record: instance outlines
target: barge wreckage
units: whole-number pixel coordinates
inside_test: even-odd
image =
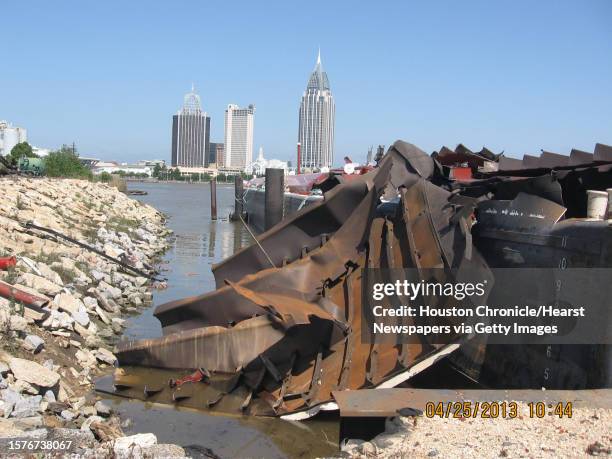
[[[367,343],[362,330],[362,296],[363,268],[416,268],[425,275],[427,268],[477,272],[483,279],[491,276],[490,267],[556,267],[562,258],[573,267],[610,267],[612,263],[612,228],[607,221],[586,220],[586,190],[612,187],[612,148],[598,144],[593,155],[580,152],[579,163],[538,164],[531,168],[513,162],[514,170],[486,172],[484,177],[461,183],[449,178],[441,162],[413,145],[398,140],[380,159],[372,172],[338,181],[326,192],[323,199],[297,212],[258,237],[256,242],[214,267],[216,291],[160,305],[154,313],[162,325],[163,338],[120,342],[117,355],[119,364],[114,376],[114,394],[223,413],[277,416],[293,419],[306,419],[321,410],[337,408],[332,391],[395,387],[449,354],[463,371],[479,374],[486,363],[487,343],[462,336],[450,344],[441,345],[422,340],[416,343]],[[543,219],[508,221],[501,212],[495,216],[482,210],[491,206],[537,210]],[[608,367],[596,382],[584,375],[576,377],[572,388],[612,383]],[[607,346],[599,346],[594,353],[599,363],[611,360]],[[573,346],[587,350],[593,356],[593,346]]]

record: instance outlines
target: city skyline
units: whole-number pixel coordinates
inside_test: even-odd
[[[170,158],[171,140],[168,131],[168,114],[176,111],[176,97],[194,80],[211,120],[211,139],[222,142],[224,109],[229,101],[255,102],[258,110],[254,145],[263,145],[270,156],[295,161],[296,115],[313,54],[320,44],[337,103],[335,135],[335,164],[346,154],[362,162],[370,145],[389,144],[397,139],[404,139],[431,151],[461,143],[473,149],[487,148],[514,156],[546,150],[567,154],[572,147],[587,150],[596,142],[612,144],[612,98],[608,76],[612,71],[612,31],[608,26],[612,3],[598,0],[586,3],[518,1],[503,5],[477,1],[439,5],[403,2],[360,5],[316,2],[301,15],[282,1],[263,8],[248,2],[230,5],[190,2],[176,10],[163,3],[125,4],[111,1],[82,8],[77,4],[33,4],[18,1],[3,5],[3,14],[27,20],[6,22],[0,30],[2,43],[10,44],[0,75],[0,118],[28,129],[28,140],[36,146],[56,148],[74,141],[83,155],[129,161],[144,158]],[[224,40],[206,40],[200,27],[183,28],[185,7],[193,18],[206,18],[205,36],[224,36]],[[224,34],[228,29],[256,31],[245,40],[245,33]],[[389,28],[390,17],[411,26]],[[53,23],[53,33],[40,36]]]

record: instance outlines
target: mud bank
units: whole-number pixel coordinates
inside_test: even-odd
[[[115,363],[114,346],[123,330],[126,316],[137,312],[151,303],[151,288],[164,288],[163,282],[155,281],[154,264],[167,247],[164,216],[153,208],[131,199],[107,185],[75,180],[8,178],[0,180],[0,253],[5,265],[0,271],[0,279],[6,293],[0,300],[0,449],[6,454],[16,453],[14,440],[37,440],[40,447],[71,443],[67,450],[53,449],[36,451],[56,453],[76,452],[92,457],[140,455],[181,457],[185,452],[177,445],[159,445],[153,433],[124,437],[121,422],[107,402],[99,400],[92,392],[94,379],[111,371]],[[35,296],[36,302],[15,300],[17,291]]]

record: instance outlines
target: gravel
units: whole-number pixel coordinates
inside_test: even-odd
[[[510,458],[526,457],[531,458],[565,458],[599,456],[609,458],[612,454],[612,410],[600,408],[574,408],[572,418],[559,418],[551,415],[541,419],[530,419],[528,405],[519,401],[519,417],[514,419],[447,419],[419,417],[401,418],[392,418],[387,421],[387,430],[369,442],[359,443],[353,440],[343,449],[348,457],[357,458],[378,458],[399,457],[422,458],[472,458],[476,457],[493,458],[505,457]]]

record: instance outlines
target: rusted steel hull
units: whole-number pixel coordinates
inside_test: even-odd
[[[449,221],[455,211],[448,205],[451,193],[429,182],[434,170],[433,160],[414,146],[398,141],[374,171],[332,189],[321,202],[315,203],[260,236],[259,242],[267,254],[257,245],[248,247],[214,268],[218,288],[214,292],[160,306],[155,312],[163,327],[164,338],[122,344],[117,357],[121,366],[114,381],[120,394],[228,412],[273,415],[312,410],[332,400],[331,391],[377,386],[395,377],[406,374],[420,362],[435,362],[435,356],[450,348],[424,341],[417,344],[367,344],[362,336],[361,309],[362,268],[457,267],[464,256],[455,256],[454,245],[465,243],[463,220]],[[401,206],[394,215],[380,214],[379,197],[390,190],[402,189]],[[207,373],[203,381],[172,387],[166,383],[170,376],[177,379],[201,368]],[[148,395],[144,386],[154,381],[160,386]],[[472,261],[482,264],[478,255],[472,251]]]
[[[493,195],[528,206],[535,199],[544,204],[547,229],[565,213],[562,187],[549,177],[493,178],[459,187],[443,175],[438,163],[415,146],[399,141],[394,144],[372,172],[338,185],[326,193],[323,200],[310,205],[258,237],[258,243],[244,249],[213,268],[217,286],[214,292],[161,305],[154,313],[161,323],[164,337],[120,344],[118,358],[120,366],[115,375],[116,394],[220,412],[262,415],[307,416],[334,405],[332,391],[395,386],[448,354],[468,373],[478,375],[486,353],[486,343],[457,336],[456,341],[444,346],[424,339],[415,343],[375,342],[362,335],[362,306],[363,270],[370,268],[416,268],[423,279],[428,268],[477,272],[481,280],[490,278],[490,252],[483,256],[472,234],[475,216],[483,205],[503,205],[489,198]],[[483,220],[476,237],[487,238],[486,231],[505,230]],[[413,318],[402,318],[398,323],[411,325]],[[442,299],[437,299],[436,307],[446,307]]]

